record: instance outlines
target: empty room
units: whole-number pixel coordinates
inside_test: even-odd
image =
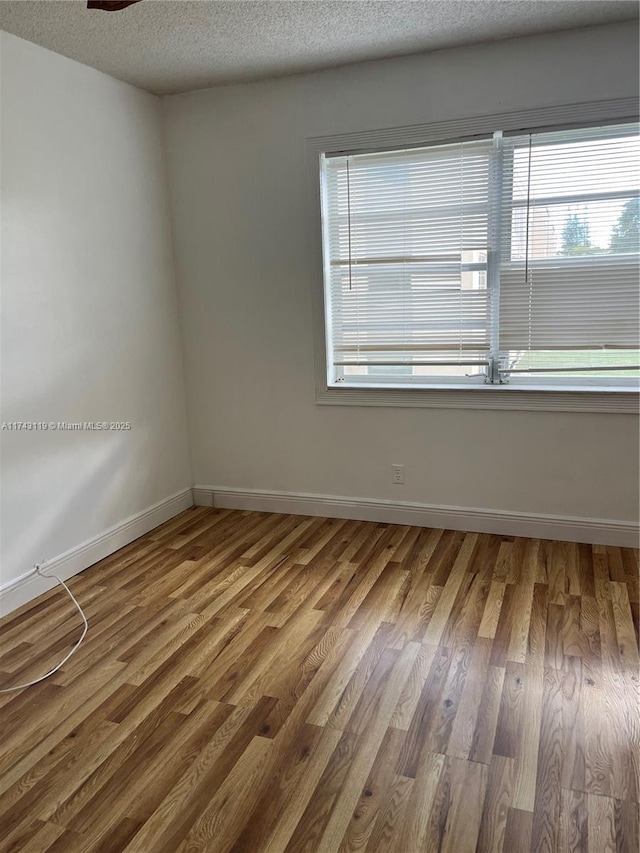
[[[0,0],[1,286],[0,853],[638,853],[640,788],[639,550],[640,542],[640,144],[638,4],[621,0]]]

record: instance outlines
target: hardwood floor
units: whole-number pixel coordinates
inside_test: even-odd
[[[0,851],[211,853],[393,851],[399,853],[637,852],[638,848],[638,554],[631,550],[340,520],[193,508],[69,581],[91,625],[85,643],[59,674],[22,692],[0,696]],[[25,607],[0,624],[0,688],[39,676],[58,660],[79,636],[78,619],[64,591],[56,590]]]

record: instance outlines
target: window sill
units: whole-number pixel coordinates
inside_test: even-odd
[[[481,385],[420,387],[350,386],[342,384],[338,386],[317,388],[316,403],[323,405],[368,406],[423,408],[490,409],[503,410],[596,412],[638,414],[640,406],[640,393],[636,388],[622,389],[576,386],[562,388],[532,385],[526,387]]]

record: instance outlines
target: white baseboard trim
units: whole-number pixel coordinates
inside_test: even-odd
[[[195,506],[200,506],[213,507],[213,487],[204,487],[196,486],[192,488],[193,502]]]
[[[489,533],[503,535],[630,547],[638,547],[640,536],[640,526],[632,522],[606,519],[582,518],[463,507],[447,506],[323,495],[229,488],[214,486],[195,486],[193,492],[195,505],[260,511],[331,517]]]
[[[193,494],[191,488],[185,488],[115,525],[98,535],[46,562],[43,567],[46,572],[54,572],[64,580],[80,572],[193,505]],[[36,597],[54,587],[58,582],[41,577],[30,570],[24,574],[0,585],[0,616],[6,615]]]

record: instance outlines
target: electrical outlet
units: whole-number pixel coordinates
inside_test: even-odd
[[[392,464],[392,476],[391,480],[392,484],[404,484],[404,464]]]

